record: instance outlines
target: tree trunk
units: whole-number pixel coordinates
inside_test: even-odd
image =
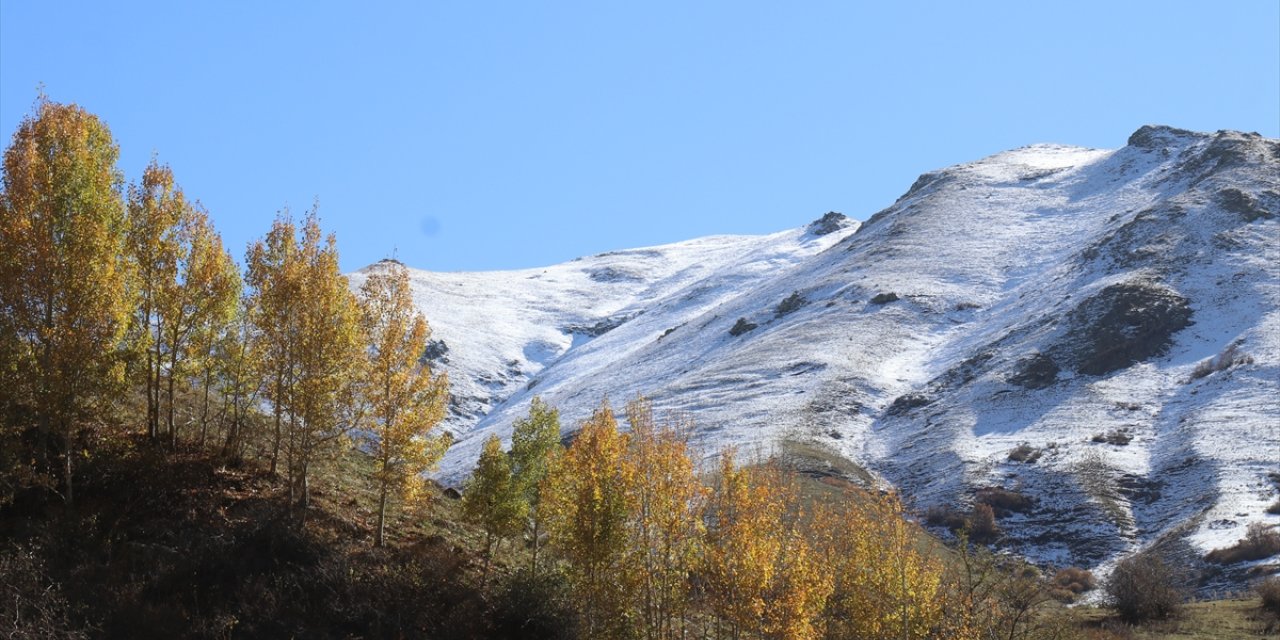
[[[64,427],[64,477],[66,488],[64,496],[65,502],[68,506],[74,506],[73,475],[73,463],[72,458],[74,454],[73,449],[73,439],[70,431]]]
[[[171,449],[176,449],[177,442],[176,429],[174,418],[174,407],[175,403],[174,392],[175,375],[176,371],[177,352],[175,348],[171,354],[167,388],[168,403],[167,412],[167,425],[169,433],[170,443]]]
[[[376,548],[384,546],[385,519],[388,489],[385,479],[382,483],[379,504],[379,508],[375,544]]]

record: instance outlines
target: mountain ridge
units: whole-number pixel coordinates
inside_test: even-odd
[[[562,408],[569,429],[606,395],[621,400],[642,392],[661,410],[692,417],[691,441],[710,457],[724,446],[766,449],[797,441],[855,462],[918,506],[964,508],[995,488],[1027,495],[1035,506],[1001,517],[1005,547],[1047,563],[1101,567],[1148,545],[1176,543],[1189,557],[1232,544],[1251,522],[1280,523],[1264,511],[1277,492],[1266,476],[1280,466],[1280,252],[1280,141],[1238,132],[1197,133],[1165,126],[1143,126],[1117,151],[1052,144],[1031,145],[924,174],[893,204],[859,224],[841,217],[766,236],[720,236],[583,258],[543,269],[477,274],[412,273],[416,299],[448,350],[436,363],[449,373],[457,395],[447,425],[460,439],[441,466],[441,479],[459,482],[487,433],[505,435],[535,393]],[[1006,458],[1023,444],[1041,454],[1033,465]],[[1196,374],[1230,351],[1220,370]]]

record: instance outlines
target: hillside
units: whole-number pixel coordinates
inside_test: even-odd
[[[1106,568],[1121,556],[1159,542],[1194,557],[1241,540],[1249,523],[1280,524],[1280,516],[1265,513],[1280,489],[1268,477],[1280,464],[1280,141],[1229,131],[1210,134],[1147,126],[1116,151],[1038,144],[922,175],[899,200],[860,226],[833,214],[804,228],[761,237],[715,237],[590,257],[544,269],[486,273],[413,273],[416,302],[431,320],[437,347],[428,353],[450,377],[455,398],[447,427],[460,438],[443,463],[440,478],[454,484],[466,475],[487,433],[506,435],[535,393],[562,409],[571,425],[607,395],[620,401],[642,392],[662,411],[686,413],[695,420],[694,442],[709,457],[728,445],[769,450],[795,446],[850,461],[899,490],[921,511],[938,505],[961,510],[996,487],[1027,497],[1002,514],[1003,546],[1046,563]],[[1244,563],[1202,583],[1206,591],[1233,583],[1253,566]]]

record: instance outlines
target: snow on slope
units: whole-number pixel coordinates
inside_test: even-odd
[[[1234,131],[1202,134],[1163,127],[1143,127],[1118,151],[1038,144],[922,176],[902,198],[858,227],[819,237],[806,228],[758,238],[714,238],[589,258],[545,269],[494,274],[414,274],[416,298],[449,348],[445,365],[460,401],[449,427],[461,437],[442,465],[441,477],[452,482],[464,477],[489,432],[506,436],[535,393],[560,407],[569,430],[607,395],[617,403],[643,392],[662,410],[686,413],[696,421],[694,442],[709,457],[728,445],[773,449],[795,441],[843,455],[899,489],[919,508],[944,504],[965,510],[981,488],[998,487],[1032,496],[1034,508],[1000,518],[1008,547],[1042,561],[1104,568],[1125,554],[1159,542],[1196,556],[1239,540],[1250,522],[1280,523],[1280,517],[1264,514],[1279,490],[1267,478],[1280,460],[1280,142]],[[1239,364],[1192,380],[1198,365],[1236,346]],[[1035,464],[1012,462],[1007,454],[1022,443],[1043,453]],[[778,304],[794,292],[805,300],[799,310],[779,314]],[[758,326],[736,337],[728,331],[740,317]]]

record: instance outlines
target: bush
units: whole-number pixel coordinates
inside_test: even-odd
[[[524,640],[577,638],[576,613],[563,577],[554,573],[534,574],[526,570],[520,570],[510,576],[501,584],[493,601],[491,615],[494,627],[492,638],[518,638]]]
[[[740,317],[734,325],[729,331],[729,335],[736,337],[755,329],[758,325],[750,322],[744,317]]]
[[[1106,584],[1107,603],[1127,622],[1139,622],[1171,618],[1177,614],[1186,597],[1184,584],[1186,578],[1173,568],[1157,553],[1148,551],[1128,557],[1117,564]]]
[[[882,305],[899,300],[899,296],[894,292],[883,292],[874,296],[870,301],[871,304]]]
[[[1209,358],[1199,363],[1190,375],[1188,382],[1203,378],[1213,373],[1223,371],[1238,365],[1250,364],[1254,363],[1253,357],[1239,351],[1239,344],[1232,344],[1217,356]]]
[[[941,505],[930,507],[925,514],[925,520],[928,525],[938,527],[944,527],[950,531],[955,532],[965,528],[967,522],[963,514],[950,507]]]
[[[977,502],[992,508],[998,516],[1003,517],[1015,512],[1025,512],[1031,510],[1034,505],[1033,499],[1023,494],[998,487],[985,487],[978,490],[975,496]]]
[[[1103,434],[1103,433],[1096,434],[1092,437],[1092,441],[1098,443],[1105,443],[1120,446],[1126,446],[1131,442],[1132,437],[1129,433],[1118,430]]]
[[[1092,573],[1085,569],[1077,567],[1068,567],[1058,571],[1053,577],[1050,586],[1050,594],[1056,599],[1065,603],[1072,603],[1082,594],[1093,590],[1096,586],[1096,582]]]
[[[1043,452],[1027,443],[1022,443],[1009,452],[1008,457],[1009,461],[1024,463],[1035,463],[1042,456]]]
[[[1280,577],[1272,577],[1261,581],[1254,587],[1255,593],[1260,597],[1262,608],[1266,611],[1280,617]]]
[[[1280,515],[1280,498],[1277,501],[1267,508],[1266,513],[1274,515]]]
[[[1245,561],[1258,560],[1280,554],[1280,534],[1261,522],[1256,522],[1249,525],[1245,538],[1231,547],[1213,550],[1206,556],[1206,560],[1219,564],[1231,564]]]
[[[992,543],[1000,537],[1001,532],[996,522],[993,508],[986,504],[976,503],[968,520],[969,533],[972,540],[978,543]]]
[[[779,303],[775,309],[775,317],[781,317],[798,310],[807,303],[806,299],[800,295],[799,291],[793,291],[790,295]]]

